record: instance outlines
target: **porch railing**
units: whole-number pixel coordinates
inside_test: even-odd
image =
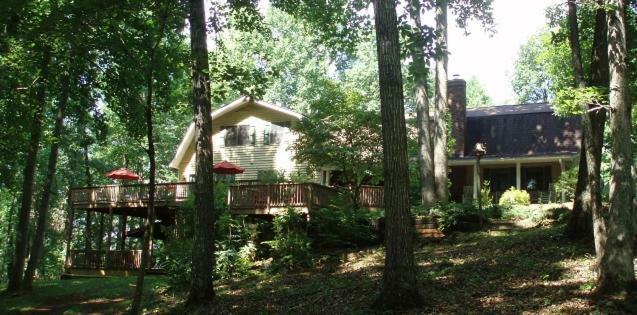
[[[114,251],[82,250],[71,250],[69,254],[69,260],[66,267],[84,269],[106,269],[129,270],[138,270],[141,265],[142,250],[136,250]]]
[[[132,185],[110,185],[80,188],[72,188],[70,191],[70,201],[73,206],[86,206],[103,204],[134,203],[144,203],[148,201],[149,193],[149,184],[134,184]],[[178,183],[157,183],[155,197],[156,202],[176,202],[185,201],[188,197],[191,183],[183,182]]]

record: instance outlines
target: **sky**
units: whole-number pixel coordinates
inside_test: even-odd
[[[461,78],[468,79],[475,76],[486,89],[496,105],[512,104],[516,103],[516,97],[511,84],[515,61],[519,47],[532,35],[540,31],[546,24],[545,7],[558,3],[561,0],[495,0],[493,4],[496,34],[491,37],[487,32],[483,31],[476,22],[469,26],[470,35],[465,36],[464,31],[457,28],[449,17],[449,40],[449,75],[458,74]]]

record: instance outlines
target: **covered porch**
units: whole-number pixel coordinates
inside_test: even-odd
[[[532,203],[566,202],[566,193],[555,191],[554,184],[562,172],[573,163],[571,154],[562,156],[527,157],[511,158],[484,158],[479,162],[483,181],[489,181],[490,186],[494,201],[498,201],[503,192],[513,187],[519,190],[525,190],[530,194]],[[449,178],[451,182],[450,193],[451,199],[457,202],[465,202],[477,198],[479,191],[479,175],[476,158],[461,158],[449,160],[450,171]]]

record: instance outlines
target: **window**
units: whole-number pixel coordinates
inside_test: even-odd
[[[250,145],[254,145],[255,139],[254,127],[247,125],[241,125],[239,126],[221,126],[222,130],[225,130],[225,134],[224,143],[226,147],[237,146]]]
[[[270,125],[266,126],[264,133],[264,145],[276,144],[280,144],[283,136],[289,129],[291,125],[289,121],[285,122],[274,122]]]

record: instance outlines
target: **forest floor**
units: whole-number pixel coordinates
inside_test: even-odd
[[[425,303],[421,308],[408,311],[407,314],[433,313],[450,314],[464,313],[569,314],[581,313],[626,314],[637,312],[637,297],[631,293],[595,299],[592,293],[594,275],[591,268],[594,257],[591,245],[569,242],[562,234],[563,226],[549,226],[505,222],[495,225],[488,231],[473,233],[457,233],[440,240],[429,240],[419,243],[416,252],[416,259],[420,267],[419,276]],[[365,314],[375,312],[370,309],[382,281],[383,248],[378,247],[357,251],[341,251],[324,257],[318,268],[287,274],[269,274],[261,271],[241,280],[223,281],[216,284],[217,296],[216,302],[210,309],[200,310],[200,313],[244,314],[263,313],[344,313]],[[82,279],[37,282],[32,296],[0,298],[0,313],[121,313],[129,306],[134,278],[111,278],[107,279]],[[183,307],[184,295],[169,291],[164,277],[150,276],[146,285],[146,310],[150,313],[186,313],[191,311]]]

